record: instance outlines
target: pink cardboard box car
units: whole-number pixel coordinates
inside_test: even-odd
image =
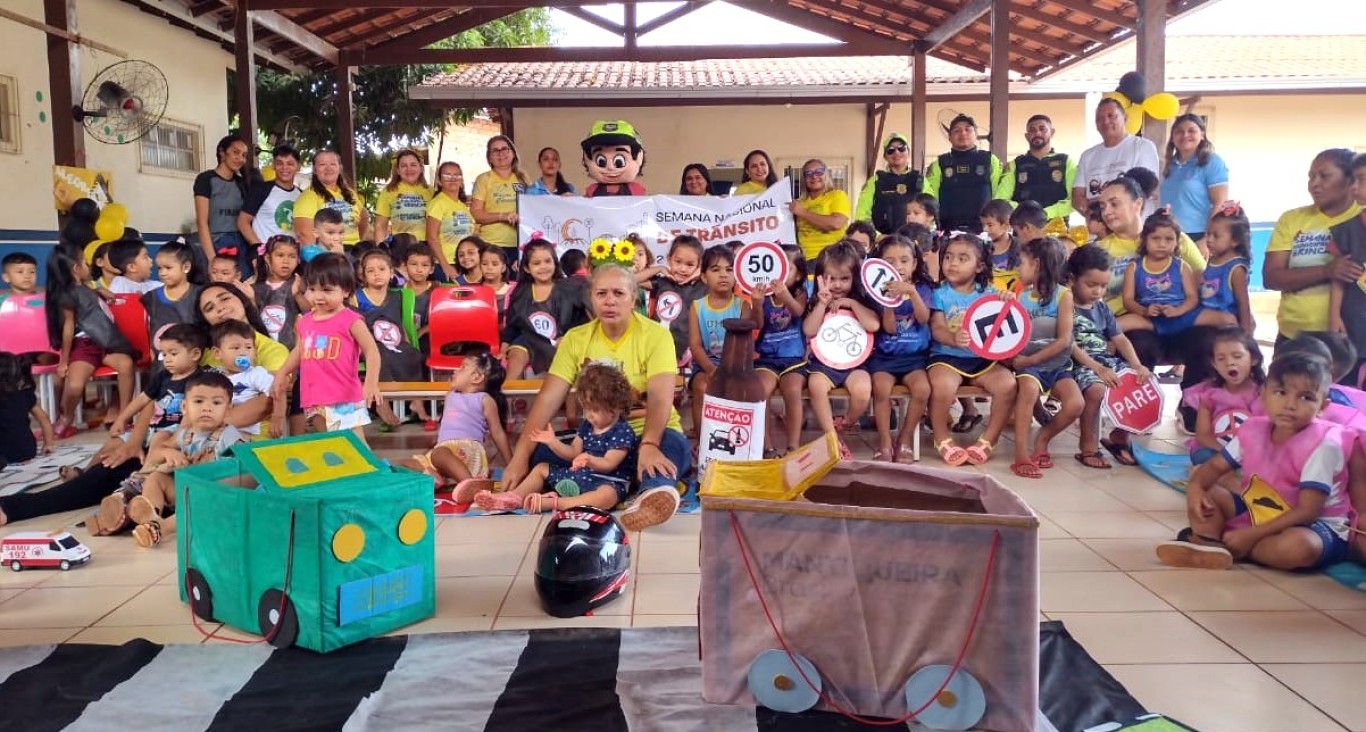
[[[704,697],[710,703],[766,706],[779,711],[797,712],[812,708],[883,718],[907,718],[934,729],[1033,730],[1038,700],[1038,519],[1024,501],[992,477],[966,471],[949,471],[883,463],[841,462],[793,501],[736,497],[737,490],[707,491],[722,467],[703,478],[699,623]],[[790,484],[794,466],[785,465]]]

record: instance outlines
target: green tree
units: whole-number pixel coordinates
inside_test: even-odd
[[[478,112],[478,108],[441,109],[408,97],[407,89],[432,74],[454,70],[452,65],[426,64],[407,66],[370,66],[358,68],[354,76],[354,123],[356,133],[358,180],[371,180],[389,175],[388,154],[402,147],[425,147],[448,122],[465,122]],[[336,104],[337,88],[332,71],[285,74],[261,68],[257,77],[258,122],[263,131],[285,132],[292,143],[304,151],[336,146]],[[555,31],[546,8],[529,8],[434,44],[436,48],[470,48],[550,45]]]

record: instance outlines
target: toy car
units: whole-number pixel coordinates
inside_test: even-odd
[[[16,572],[32,567],[55,567],[65,571],[76,565],[84,564],[90,560],[92,555],[89,549],[67,531],[50,532],[28,531],[14,533],[0,540],[0,560]]]

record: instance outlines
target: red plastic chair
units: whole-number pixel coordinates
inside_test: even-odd
[[[461,287],[438,286],[432,290],[429,306],[428,327],[430,351],[426,366],[433,371],[449,371],[458,368],[464,357],[460,355],[448,355],[446,351],[459,352],[466,344],[485,344],[495,356],[499,355],[501,340],[495,296],[493,289],[483,286]]]
[[[55,390],[56,362],[60,355],[51,347],[47,330],[44,292],[19,298],[5,292],[0,294],[0,350],[20,354],[41,354],[50,356],[51,364],[34,364],[32,372],[36,378],[38,404],[55,420],[57,404]]]
[[[146,312],[144,307],[137,295],[127,294],[118,296],[108,303],[117,329],[136,351],[134,360],[135,372],[135,393],[141,389],[142,373],[152,366],[152,352]],[[117,372],[107,366],[99,366],[92,374],[92,380],[117,379]]]

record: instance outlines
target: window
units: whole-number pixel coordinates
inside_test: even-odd
[[[202,127],[163,119],[140,140],[140,169],[145,172],[165,172],[189,174],[197,174],[202,166]]]
[[[20,153],[18,95],[17,80],[13,77],[0,75],[0,152],[9,153]]]

